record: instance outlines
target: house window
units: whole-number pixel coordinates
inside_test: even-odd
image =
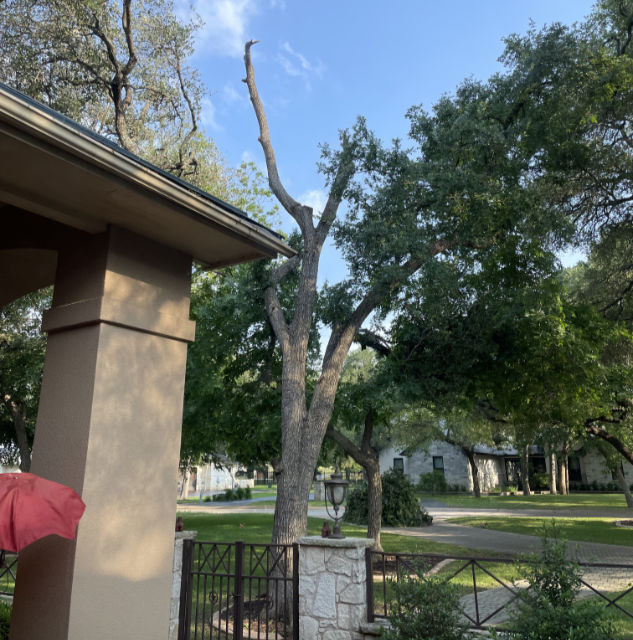
[[[509,484],[518,484],[520,477],[520,464],[518,458],[506,458],[505,460],[506,482]]]
[[[444,467],[443,456],[433,456],[433,470],[441,472],[443,476],[444,474]]]
[[[393,469],[401,473],[404,473],[404,459],[400,457],[398,458],[394,458],[393,461]]]
[[[580,463],[580,459],[576,456],[569,456],[568,461],[568,466],[569,478],[570,482],[576,482],[581,483],[582,479]]]

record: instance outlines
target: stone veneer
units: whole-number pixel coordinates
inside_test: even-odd
[[[185,539],[195,540],[198,531],[181,531],[175,533],[172,582],[171,592],[169,630],[168,640],[177,640],[178,636],[180,601],[181,584],[182,580],[183,544]]]
[[[361,630],[361,624],[367,622],[365,549],[373,544],[373,540],[364,538],[353,538],[335,539],[312,536],[300,538],[298,542],[300,546],[299,561],[299,607],[300,639],[305,640],[361,640],[365,637]]]

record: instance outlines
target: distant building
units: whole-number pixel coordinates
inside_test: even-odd
[[[436,471],[442,472],[448,485],[468,491],[473,491],[472,472],[466,456],[460,447],[441,441],[433,441],[425,451],[409,451],[392,447],[385,448],[378,454],[381,474],[390,469],[400,470],[415,484],[419,481],[420,475]],[[520,479],[520,461],[518,451],[511,447],[496,448],[483,445],[475,445],[475,458],[479,473],[479,483],[482,491],[502,490],[508,486],[516,486]],[[585,455],[569,455],[569,478],[571,489],[577,489],[596,484],[600,487],[613,482],[612,474],[607,468],[603,457],[597,451],[591,451]],[[540,447],[532,446],[529,451],[530,473],[549,473],[549,462]],[[633,466],[624,461],[623,468],[625,477],[629,483],[633,483]]]

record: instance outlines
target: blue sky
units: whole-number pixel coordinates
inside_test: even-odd
[[[244,82],[243,44],[252,38],[261,41],[253,50],[256,79],[266,109],[280,174],[292,196],[318,208],[325,198],[323,180],[316,170],[320,142],[336,143],[338,130],[351,126],[358,115],[365,115],[369,126],[383,139],[406,138],[407,124],[404,115],[409,106],[422,104],[429,110],[441,95],[452,92],[463,78],[484,79],[502,68],[498,60],[506,34],[526,32],[532,19],[537,27],[554,22],[572,23],[586,17],[594,3],[587,0],[421,0],[361,1],[353,0],[193,0],[192,6],[204,21],[193,61],[209,91],[203,110],[203,126],[231,165],[248,158],[263,168],[263,155],[257,141],[257,126]],[[342,267],[330,246],[322,258],[321,279],[338,280]],[[183,12],[190,4],[184,0],[176,0]]]

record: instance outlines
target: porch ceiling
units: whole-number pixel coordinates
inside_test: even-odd
[[[109,225],[117,225],[187,254],[209,267],[218,267],[281,254],[290,257],[294,252],[277,235],[247,218],[242,212],[152,166],[55,112],[0,84],[0,221],[3,231],[0,241],[0,306],[22,294],[53,282],[57,250],[67,242],[80,241],[83,233],[93,234],[105,231]]]

